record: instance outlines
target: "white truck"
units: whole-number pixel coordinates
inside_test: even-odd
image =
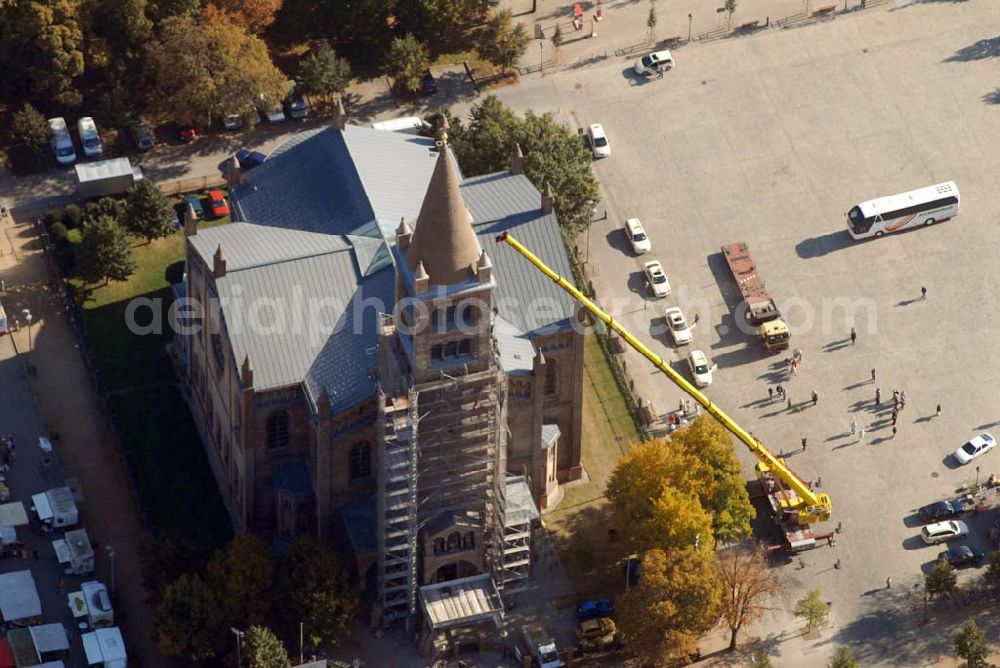
[[[114,613],[107,587],[100,581],[82,581],[80,593],[88,622],[92,628],[106,628],[114,625]]]
[[[52,529],[73,527],[79,523],[79,514],[72,491],[69,487],[58,487],[32,496],[33,508],[40,522],[47,525]]]
[[[139,165],[132,165],[127,158],[115,158],[94,162],[75,165],[75,173],[78,195],[81,200],[89,200],[109,196],[123,195],[129,191],[137,182],[143,178],[143,172]]]
[[[515,659],[527,668],[561,668],[562,665],[555,642],[540,624],[528,624],[521,627],[521,636],[514,648]]]

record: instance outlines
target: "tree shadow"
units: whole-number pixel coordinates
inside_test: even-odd
[[[979,40],[973,44],[958,50],[955,54],[945,59],[944,62],[968,62],[996,57],[1000,56],[1000,36],[996,37]],[[963,0],[935,0],[938,1],[965,1]]]

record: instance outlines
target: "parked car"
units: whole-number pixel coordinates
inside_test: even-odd
[[[246,149],[241,149],[236,152],[235,156],[241,168],[248,170],[260,165],[266,161],[267,157],[264,153],[257,151],[250,151]]]
[[[587,134],[588,144],[592,152],[593,157],[597,159],[611,156],[611,148],[604,129],[602,125],[598,124],[592,124],[588,127]]]
[[[965,513],[966,509],[964,503],[960,500],[952,501],[941,501],[926,505],[918,510],[918,515],[921,521],[928,523],[939,522],[958,517]]]
[[[131,126],[130,131],[137,148],[141,151],[145,151],[150,149],[154,146],[155,142],[153,134],[148,124],[141,120]]]
[[[185,206],[190,205],[194,212],[195,218],[199,220],[204,219],[205,215],[204,209],[199,197],[195,194],[185,195],[183,199]]]
[[[626,220],[624,228],[626,234],[634,252],[639,255],[643,254],[651,250],[651,242],[646,234],[641,222],[638,218],[630,218]]]
[[[78,129],[85,156],[90,157],[100,157],[103,153],[103,148],[97,128],[96,124],[92,117],[81,117],[78,121]]]
[[[198,138],[198,134],[192,123],[185,121],[180,121],[177,123],[179,139],[183,142],[192,142]]]
[[[62,165],[72,165],[76,160],[75,148],[64,118],[58,117],[48,120],[50,132],[50,143],[57,162]]]
[[[581,621],[604,617],[610,617],[613,613],[613,605],[611,601],[606,599],[587,599],[580,602],[577,607],[576,615],[578,620]]]
[[[229,215],[230,209],[226,200],[221,191],[213,190],[208,193],[209,206],[214,216],[218,218],[221,218]]]
[[[244,122],[242,116],[238,114],[226,114],[222,116],[221,122],[224,129],[228,131],[233,131],[242,129],[244,126]]]
[[[284,107],[288,117],[295,119],[302,119],[307,117],[309,113],[309,105],[303,96],[295,90],[284,100]]]
[[[421,84],[420,91],[421,95],[432,95],[437,93],[437,82],[430,70],[427,70],[421,78]]]
[[[693,339],[693,335],[680,308],[676,307],[666,309],[665,314],[666,320],[673,340],[675,345],[683,345],[691,343]]]
[[[928,544],[935,544],[947,541],[967,535],[969,531],[968,527],[965,522],[957,520],[950,520],[924,526],[921,530],[921,536],[924,542]]]
[[[961,545],[954,548],[941,552],[938,556],[938,560],[944,559],[954,568],[961,568],[967,566],[976,566],[983,562],[986,556],[984,552],[977,548],[967,545]]]
[[[984,433],[971,439],[955,451],[954,456],[955,460],[960,464],[966,464],[983,454],[993,449],[996,444],[994,437],[988,433]]]
[[[576,638],[581,650],[585,652],[600,651],[613,648],[618,644],[617,629],[615,623],[610,619],[605,617],[586,620],[577,625],[576,632]]]
[[[661,50],[643,56],[635,61],[634,66],[634,71],[641,76],[650,76],[657,73],[661,65],[665,71],[672,69],[674,62],[670,50]]]
[[[663,298],[667,296],[671,293],[671,287],[662,267],[661,263],[657,260],[655,260],[644,263],[644,269],[646,280],[655,298]]]
[[[261,94],[259,108],[261,113],[269,123],[274,124],[280,123],[285,121],[286,117],[281,105],[272,103],[265,95]]]
[[[705,354],[700,350],[692,350],[687,357],[687,362],[695,382],[698,387],[703,388],[710,386],[713,379],[713,370]]]

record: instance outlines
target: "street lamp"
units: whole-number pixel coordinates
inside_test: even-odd
[[[23,314],[26,320],[28,327],[28,334],[29,344],[28,348],[29,362],[30,364],[30,357],[32,349],[32,337],[31,326],[33,317],[29,309],[24,309]]]
[[[540,69],[539,67],[540,75],[544,73],[543,66],[544,68],[544,58],[543,54],[544,48],[544,40],[539,40],[540,54]]]
[[[978,464],[976,467],[976,483],[974,493],[978,493],[979,487],[980,467]]]
[[[110,561],[111,585],[111,595],[113,600],[115,597],[116,585],[115,562],[115,552],[113,546],[109,545],[106,545],[105,549]]]
[[[693,17],[692,13],[688,13],[689,25],[689,29],[688,42],[692,41],[691,40],[692,30],[692,23]]]
[[[234,627],[231,627],[231,632],[236,636],[237,644],[237,668],[242,668],[241,659],[241,645],[245,632],[239,630]]]
[[[500,635],[503,645],[503,657],[506,658],[508,654],[507,646],[507,642],[508,634],[507,630],[505,628],[501,630]]]

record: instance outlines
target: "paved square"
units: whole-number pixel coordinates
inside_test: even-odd
[[[804,479],[819,480],[834,500],[834,521],[844,524],[836,545],[803,554],[804,569],[791,564],[780,571],[789,582],[786,609],[753,631],[772,642],[776,665],[822,665],[839,645],[850,644],[863,665],[928,665],[951,652],[951,633],[976,607],[919,630],[904,591],[922,583],[922,571],[943,547],[923,547],[912,510],[949,495],[964,483],[1000,472],[1000,452],[991,453],[969,466],[955,469],[947,455],[972,435],[991,427],[1000,436],[1000,358],[995,334],[998,324],[995,267],[1000,245],[1000,108],[985,97],[1000,86],[1000,5],[991,0],[959,3],[920,3],[855,14],[791,30],[766,30],[752,37],[677,49],[676,67],[661,80],[635,85],[624,58],[532,79],[499,95],[515,109],[551,110],[578,127],[602,121],[609,134],[614,154],[596,166],[611,216],[593,225],[590,251],[599,299],[622,315],[627,326],[679,364],[685,353],[671,348],[662,332],[662,308],[675,304],[702,312],[693,347],[704,349],[720,366],[709,395],[775,451],[797,452],[801,437],[809,438],[809,450],[791,455],[788,462]],[[748,241],[771,293],[781,302],[804,358],[797,377],[787,380],[751,337],[735,333],[725,296],[733,293],[719,250],[721,243]],[[952,221],[870,242],[853,242],[846,232],[844,212],[860,201],[945,181],[956,180],[962,194],[961,215]],[[665,301],[649,302],[640,280],[641,260],[630,256],[617,226],[628,215],[642,218],[653,241],[652,257],[663,260],[675,293]],[[798,639],[799,624],[788,612],[805,591],[814,587],[831,603],[832,626],[817,639]],[[638,393],[663,412],[677,405],[681,393],[631,351],[628,358]],[[819,403],[794,412],[767,402],[767,384],[786,384],[796,404],[818,391]],[[884,399],[895,389],[907,391],[908,400],[893,438]],[[973,542],[988,548],[988,528],[1000,515],[995,510],[970,520]],[[869,431],[863,444],[848,435],[854,419]],[[979,622],[1000,638],[1000,621],[995,613]],[[873,406],[876,386],[882,390],[883,409]],[[847,337],[853,324],[860,334],[856,346]],[[927,301],[919,300],[921,285],[928,287]],[[749,472],[753,458],[741,451]],[[959,578],[977,578],[981,569]]]

